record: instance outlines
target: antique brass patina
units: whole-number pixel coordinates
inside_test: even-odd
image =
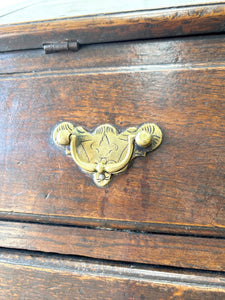
[[[127,168],[130,161],[138,156],[145,156],[147,152],[154,150],[161,144],[162,138],[162,133],[160,129],[157,125],[149,123],[144,124],[138,128],[136,127],[131,127],[124,131],[119,133],[117,129],[111,125],[105,124],[98,127],[91,133],[88,132],[81,127],[74,127],[70,122],[63,122],[56,127],[53,134],[53,138],[56,145],[60,147],[65,146],[67,151],[66,153],[72,155],[73,158],[76,164],[85,172],[93,175],[93,179],[97,186],[103,187],[109,183],[112,174],[117,174],[123,172]],[[71,149],[67,149],[69,145]]]

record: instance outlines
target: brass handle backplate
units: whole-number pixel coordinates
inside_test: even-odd
[[[130,161],[138,156],[145,156],[147,152],[152,151],[160,145],[162,141],[162,134],[161,130],[157,125],[149,123],[144,124],[139,127],[131,127],[120,133],[114,126],[107,124],[101,125],[94,130],[93,132],[89,133],[81,127],[74,127],[70,122],[62,122],[54,129],[53,138],[56,145],[61,148],[66,146],[66,153],[72,156],[76,164],[85,172],[91,174],[96,185],[102,187],[106,185],[110,182],[112,174],[117,174],[123,172],[127,168]]]

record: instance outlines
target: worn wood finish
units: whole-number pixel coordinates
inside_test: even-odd
[[[225,142],[225,121],[224,82],[225,76],[224,49],[224,29],[225,3],[218,3],[186,6],[187,0],[183,4],[173,8],[125,12],[121,10],[113,14],[86,16],[63,19],[0,26],[0,143],[0,280],[1,298],[72,299],[149,299],[149,294],[152,299],[225,299],[225,188],[224,184]],[[89,177],[82,173],[70,157],[66,157],[53,143],[52,134],[55,126],[64,120],[82,126],[89,131],[104,123],[112,124],[120,130],[146,122],[156,123],[161,127],[164,135],[163,145],[144,159],[140,158],[122,175],[115,176],[108,188],[97,188]],[[66,52],[46,56],[41,49],[43,43],[77,39],[81,46],[78,53]],[[209,32],[221,34],[208,36]]]
[[[8,2],[0,3],[0,9],[1,13],[0,18],[0,24],[7,24],[45,20],[74,17],[91,16],[101,14],[116,13],[147,10],[164,9],[179,7],[194,6],[212,4],[212,0],[159,0],[155,1],[149,0],[131,0],[133,1],[125,0],[112,2],[99,0],[91,1],[87,3],[81,0],[69,0],[65,1],[47,0],[43,2],[39,0],[27,0],[9,7]],[[225,3],[223,0],[213,0],[213,4],[220,4]]]
[[[24,223],[4,222],[0,222],[0,246],[10,248],[56,253],[76,255],[102,259],[160,265],[187,268],[191,268],[207,270],[225,271],[225,239],[202,238],[156,234],[148,234],[107,230],[78,228],[63,226],[53,226]]]
[[[97,261],[90,261],[59,256],[51,255],[50,257],[38,254],[30,253],[9,252],[2,251],[0,254],[0,260],[1,278],[0,282],[1,296],[1,300],[16,299],[70,299],[122,299],[149,299],[150,295],[152,299],[181,299],[188,300],[207,299],[205,300],[218,299],[224,299],[225,295],[224,275],[215,273],[206,273],[194,272],[185,274],[182,272],[140,266],[121,264],[108,264]]]
[[[213,35],[209,36],[161,39],[150,41],[125,42],[90,45],[83,46],[78,52],[69,52],[55,53],[50,55],[46,55],[43,50],[14,51],[0,54],[0,73],[3,74],[46,71],[56,70],[75,69],[75,70],[92,68],[119,67],[154,65],[163,65],[167,68],[170,68],[169,64],[176,65],[190,66],[198,64],[201,66],[205,64],[212,66],[224,63],[225,51],[225,39],[224,35]]]
[[[202,64],[183,65],[142,65],[123,68],[116,66],[101,68],[77,69],[8,75],[2,76],[1,83],[1,128],[0,137],[2,146],[0,152],[2,173],[0,174],[1,182],[1,197],[0,210],[3,218],[7,218],[9,214],[24,220],[28,217],[32,221],[44,220],[48,222],[57,222],[62,223],[95,226],[98,222],[105,227],[129,228],[149,231],[156,230],[166,232],[172,225],[189,234],[190,227],[199,235],[208,233],[224,236],[225,220],[224,177],[224,150],[225,144],[224,133],[224,63],[211,65],[212,49],[216,50],[212,42],[208,46],[209,55],[207,61],[203,60]],[[70,158],[58,151],[52,142],[51,136],[54,126],[63,120],[70,121],[89,130],[103,123],[110,123],[120,128],[138,125],[143,122],[154,122],[162,128],[165,137],[161,147],[146,158],[135,161],[126,174],[115,176],[110,187],[103,189],[96,188],[90,179],[79,170]]]
[[[224,179],[225,147],[224,87],[225,71],[224,23],[225,4],[195,6],[111,14],[1,26],[0,33],[0,62],[0,200],[0,280],[1,298],[72,299],[149,299],[149,294],[152,299],[223,299],[225,295],[225,217]],[[136,160],[123,175],[115,176],[111,184],[105,189],[98,189],[89,177],[82,173],[70,157],[66,157],[53,143],[52,134],[55,126],[63,121],[69,121],[90,131],[104,123],[110,123],[120,130],[146,122],[156,123],[162,128],[164,136],[163,145],[144,159]],[[45,55],[41,49],[43,42],[60,41],[77,39],[81,45],[78,53],[67,52]],[[220,33],[220,35],[194,36],[202,33]],[[150,41],[141,39],[157,38]],[[193,37],[176,37],[189,35]],[[111,41],[122,43],[105,43]]]
[[[91,17],[86,17],[38,22],[33,22],[25,24],[0,26],[0,51],[9,51],[18,49],[29,49],[42,48],[43,43],[54,41],[76,40],[81,44],[88,44],[117,41],[146,39],[153,38],[190,35],[224,32],[224,26],[225,4],[215,4],[213,5],[206,5],[189,7],[175,8],[164,10],[146,10],[138,12],[132,12],[104,15],[100,15]]]

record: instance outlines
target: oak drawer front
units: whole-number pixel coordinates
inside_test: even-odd
[[[58,69],[53,67],[54,55],[42,58],[38,50],[31,53],[41,64],[34,64],[34,71],[30,72],[29,64],[13,74],[2,75],[1,80],[1,175],[1,215],[14,215],[16,219],[25,216],[31,220],[46,219],[50,221],[57,220],[66,224],[97,224],[105,226],[147,230],[154,228],[158,230],[177,230],[183,231],[187,228],[201,233],[223,235],[225,223],[224,196],[224,102],[223,97],[225,72],[221,54],[224,50],[223,37],[202,38],[201,56],[189,54],[192,48],[196,53],[200,43],[197,39],[185,38],[181,40],[114,44],[113,52],[110,45],[92,46],[80,50],[81,54],[65,54],[65,66]],[[95,186],[90,178],[79,170],[70,157],[67,157],[55,147],[52,141],[52,130],[62,121],[69,121],[90,130],[104,123],[112,124],[120,130],[147,122],[154,122],[162,128],[164,139],[160,147],[145,158],[138,158],[124,174],[115,176],[108,187],[101,189]],[[82,55],[82,61],[77,68],[71,65],[76,55]],[[114,51],[116,58],[121,51],[124,58],[124,63],[111,59]],[[178,54],[181,58],[187,56],[182,65],[173,61]],[[107,62],[105,66],[101,66],[102,49]],[[151,54],[153,50],[160,48],[153,58]],[[91,67],[85,67],[85,58]],[[55,54],[56,60],[64,56]],[[49,71],[44,68],[51,62]],[[14,62],[14,68],[19,68],[18,64]],[[96,53],[92,57],[92,47]],[[20,60],[15,55],[14,61]],[[215,58],[216,50],[219,54]]]
[[[224,299],[225,292],[224,285],[224,276],[220,274],[214,274],[206,272],[184,272],[176,270],[170,270],[163,268],[155,268],[138,265],[101,262],[93,260],[84,260],[65,257],[58,255],[52,255],[50,256],[31,253],[12,251],[0,251],[0,258],[1,278],[0,285],[2,299],[44,299],[56,299],[60,298],[69,299],[149,299],[149,297],[156,299],[191,299]]]
[[[225,75],[223,58],[225,50],[223,36],[203,37],[95,45],[84,47],[77,53],[62,53],[47,55],[38,50],[1,54],[2,67],[1,74],[0,135],[1,187],[0,216],[2,221],[0,225],[0,246],[27,250],[66,254],[121,261],[220,271],[224,271],[225,252],[224,235],[225,230],[224,171],[224,83]],[[164,138],[160,147],[146,156],[133,161],[130,167],[122,174],[114,176],[110,184],[104,188],[97,187],[90,178],[79,169],[71,158],[57,148],[53,141],[53,130],[61,121],[68,121],[89,131],[93,130],[99,125],[108,123],[120,130],[147,122],[155,123],[161,127]]]

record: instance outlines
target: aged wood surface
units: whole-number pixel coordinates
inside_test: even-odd
[[[42,48],[43,43],[49,42],[71,40],[75,40],[82,44],[88,44],[115,41],[132,40],[165,37],[191,35],[210,33],[223,32],[224,28],[225,4],[215,4],[213,5],[206,5],[189,7],[175,8],[164,10],[145,10],[138,12],[132,12],[101,15],[90,17],[73,18],[67,19],[38,22],[33,22],[25,24],[13,25],[4,25],[0,27],[0,51],[9,51],[19,49],[29,49]]]
[[[11,222],[6,222],[0,221],[0,246],[9,248],[65,254],[76,255],[101,259],[141,263],[157,265],[220,271],[225,271],[225,239],[204,238],[156,234],[152,234],[106,230],[79,228],[67,226],[58,226]]]
[[[218,4],[225,3],[223,0],[176,0],[159,0],[155,1],[149,0],[136,0],[128,1],[130,0],[114,1],[115,2],[98,0],[86,2],[79,0],[74,1],[74,0],[61,1],[51,0],[42,1],[38,0],[27,0],[11,6],[7,3],[0,3],[0,24],[6,24],[26,22],[45,20],[54,19],[92,15],[134,11],[161,9],[190,6],[194,6],[210,4]]]
[[[224,35],[206,35],[208,36],[162,39],[147,41],[126,42],[89,45],[84,46],[77,52],[69,52],[55,53],[50,55],[46,55],[43,50],[15,51],[3,53],[0,54],[0,74],[21,73],[70,69],[81,69],[113,67],[121,67],[151,65],[165,65],[169,70],[170,64],[179,66],[179,64],[192,66],[192,64],[197,64],[201,65],[207,64],[214,65],[224,62],[225,52],[225,39]]]
[[[0,261],[1,277],[0,281],[1,297],[2,300],[15,299],[44,299],[48,300],[55,299],[113,299],[117,300],[128,299],[153,299],[157,300],[162,299],[176,299],[193,300],[202,299],[206,300],[217,299],[224,299],[225,295],[224,275],[215,273],[199,272],[185,273],[177,271],[173,271],[127,264],[108,264],[97,261],[80,260],[55,255],[47,256],[34,254],[2,251],[0,254]]]
[[[224,114],[224,84],[225,72],[223,59],[224,47],[223,38],[211,37],[209,40],[203,38],[199,41],[188,39],[135,44],[127,43],[118,45],[90,46],[75,59],[75,54],[66,54],[65,66],[59,62],[62,58],[62,54],[44,57],[38,51],[31,54],[26,73],[16,74],[22,71],[18,64],[24,61],[23,57],[15,58],[7,71],[16,73],[1,76],[0,133],[1,147],[0,151],[1,167],[1,194],[0,213],[2,218],[70,224],[123,228],[150,231],[177,232],[224,236],[225,229],[224,170],[225,125]],[[144,159],[136,160],[126,174],[116,176],[109,187],[104,189],[97,189],[88,177],[79,170],[70,158],[59,152],[53,144],[51,135],[55,126],[63,120],[72,122],[90,130],[103,123],[111,123],[120,129],[146,122],[155,122],[162,128],[165,138],[160,148]],[[127,54],[123,67],[116,61],[121,49],[123,58]],[[53,57],[56,57],[56,65],[63,70],[51,71],[54,67]],[[34,63],[34,72],[30,71],[33,58],[37,59]],[[151,56],[151,51],[158,47],[160,51]],[[106,64],[99,63],[103,54]],[[202,42],[203,46],[198,56],[198,48]],[[85,58],[91,67],[85,67]],[[115,60],[111,58],[115,52]]]
[[[225,72],[223,35],[107,44],[85,45],[105,42],[191,35],[224,32],[225,4],[207,5],[111,14],[39,22],[0,26],[0,52],[30,48],[35,50],[5,52],[0,55],[0,219],[0,247],[7,249],[0,252],[0,288],[3,299],[19,299],[27,297],[37,299],[89,299],[125,299],[149,299],[149,294],[154,299],[225,299],[224,277],[225,265],[225,175],[224,171],[225,155],[225,117],[224,86]],[[125,174],[116,176],[107,188],[99,189],[92,182],[74,163],[72,159],[61,153],[53,143],[52,136],[55,126],[63,121],[69,121],[90,131],[104,123],[112,124],[120,130],[147,122],[157,123],[162,129],[164,136],[163,145],[144,159],[135,160]],[[67,52],[46,56],[40,48],[44,42],[66,40],[78,40],[81,45],[80,51],[76,53]],[[173,267],[198,269],[193,273]],[[199,269],[212,271],[199,273]],[[105,261],[96,261],[87,258],[101,259]],[[125,263],[109,263],[109,260]]]

